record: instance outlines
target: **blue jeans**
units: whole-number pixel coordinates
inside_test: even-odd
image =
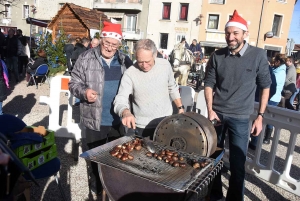
[[[2,108],[3,102],[0,101],[0,115],[4,114],[3,113]]]
[[[226,201],[244,201],[244,187],[245,169],[244,165],[245,165],[248,143],[249,131],[250,131],[249,124],[250,118],[240,118],[230,117],[225,115],[217,114],[221,121],[222,125],[215,127],[217,134],[217,147],[224,148],[225,133],[227,132],[229,137],[229,148],[230,154],[229,158],[230,164],[230,170],[231,174],[229,182],[229,187],[227,192]],[[222,188],[221,176],[221,172],[219,172],[215,179],[212,189],[211,196],[216,199],[220,199],[223,197]]]
[[[259,136],[252,136],[251,134],[251,139],[250,144],[254,146],[256,146],[257,145],[258,137]],[[268,105],[277,106],[279,103],[280,102],[268,101]],[[272,130],[274,126],[272,125],[266,125],[266,128]]]
[[[291,105],[295,104],[294,103],[294,100],[297,95],[300,91],[299,87],[297,90],[296,88],[297,91],[290,97],[290,101],[289,99]],[[298,101],[299,101],[299,100],[298,99]]]
[[[14,57],[10,57],[6,58],[7,68],[14,73],[14,75],[17,83],[19,80],[19,76],[18,61],[18,57],[16,56],[12,56]]]

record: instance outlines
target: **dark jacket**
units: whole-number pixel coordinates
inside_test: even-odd
[[[27,71],[27,72],[32,73],[34,73],[39,66],[43,64],[47,64],[47,59],[42,57],[38,57],[33,63],[30,63],[26,66],[28,66]]]
[[[80,54],[81,54],[88,49],[84,46],[84,45],[80,43],[76,43],[74,49],[74,50],[71,57],[72,66],[72,70],[74,66]]]
[[[100,45],[99,47],[93,48],[86,51],[80,55],[75,65],[71,75],[72,78],[69,83],[69,90],[73,95],[81,100],[80,109],[81,122],[88,128],[96,131],[100,130],[102,114],[102,103],[104,87],[105,77],[105,73],[100,55]],[[129,57],[117,50],[116,54],[118,54],[119,62],[121,66],[122,73],[129,67],[133,64]],[[87,102],[85,95],[85,91],[89,88],[97,92],[98,96],[95,102],[91,103]]]
[[[189,48],[189,50],[193,52],[193,53],[197,51],[200,52],[200,58],[201,60],[203,56],[201,47],[199,43],[198,43],[195,45],[191,44]]]
[[[5,43],[6,49],[5,48],[4,52],[6,56],[6,57],[10,57],[17,56],[21,54],[21,50],[19,50],[18,45],[18,38],[15,36],[14,36],[11,38],[9,38],[9,35],[6,39]]]
[[[0,60],[0,102],[4,101],[7,97],[7,87],[5,83],[5,81],[3,75],[3,68]]]
[[[70,71],[72,70],[71,57],[74,51],[74,45],[72,44],[66,44],[64,47],[64,51],[66,55],[67,65],[69,71]]]

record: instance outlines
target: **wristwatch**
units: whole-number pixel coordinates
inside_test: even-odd
[[[178,107],[179,111],[180,109],[184,109],[184,108],[183,104],[182,106]]]
[[[262,116],[263,119],[264,117],[264,113],[258,113],[258,115]]]

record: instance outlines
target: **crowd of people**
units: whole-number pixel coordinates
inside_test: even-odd
[[[143,137],[153,138],[154,130],[161,120],[173,113],[172,100],[176,106],[178,114],[184,112],[178,86],[175,81],[171,65],[157,49],[155,43],[149,39],[142,39],[137,42],[134,48],[136,61],[134,64],[129,57],[118,49],[121,43],[122,37],[121,25],[104,21],[100,39],[95,38],[91,41],[87,38],[70,39],[64,50],[66,54],[68,73],[71,77],[69,84],[69,90],[76,97],[75,106],[80,106],[80,119],[85,128],[87,147],[92,149],[125,135],[130,135],[134,133]],[[225,25],[225,39],[228,46],[214,52],[209,59],[207,66],[204,92],[208,111],[208,119],[212,121],[216,120],[217,146],[224,149],[225,133],[229,135],[230,170],[231,174],[227,193],[226,200],[244,200],[245,163],[248,146],[255,149],[257,137],[261,132],[265,109],[267,105],[280,106],[294,110],[294,99],[299,92],[300,78],[296,78],[296,68],[292,57],[287,57],[283,54],[279,54],[269,60],[264,50],[250,45],[245,40],[248,36],[248,23],[235,10],[232,17]],[[3,48],[6,53],[6,61],[8,68],[13,71],[17,83],[24,65],[28,66],[27,73],[31,73],[41,64],[46,63],[46,54],[45,50],[39,50],[35,62],[29,61],[28,44],[21,36],[15,36],[14,31],[10,29],[6,44]],[[219,200],[223,198],[221,178],[221,172],[216,177],[209,200]],[[92,162],[92,177],[96,180],[89,188],[99,195],[103,189],[99,176],[97,164]],[[179,45],[189,50],[202,59],[203,55],[200,45],[195,38],[189,46],[183,37]],[[6,99],[6,94],[2,93],[6,87],[5,76],[0,76],[0,115],[2,111],[2,101]],[[249,126],[250,116],[253,112],[253,100],[257,100],[260,104],[257,116],[251,127]],[[264,143],[268,144],[273,130],[273,125],[268,125],[265,132]],[[7,162],[7,156],[0,151],[0,165]],[[0,75],[5,74],[5,68],[1,62]],[[249,132],[252,136],[249,145]],[[299,62],[295,63],[299,68]],[[21,44],[22,48],[17,47]]]

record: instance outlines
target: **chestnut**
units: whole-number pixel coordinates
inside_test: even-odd
[[[179,166],[184,168],[185,166],[186,168],[186,164],[184,163],[180,163]]]
[[[178,157],[174,156],[173,155],[172,160],[177,161],[178,161]]]
[[[185,159],[183,157],[179,157],[179,160],[182,161]]]
[[[170,159],[166,158],[164,161],[167,163],[169,163]]]
[[[136,144],[135,147],[135,149],[139,151],[139,149],[140,151],[142,147],[141,144]]]
[[[157,158],[158,160],[162,160],[162,156],[160,155],[158,155]]]
[[[200,168],[200,164],[197,162],[193,164],[193,168],[198,169],[196,168]]]
[[[171,165],[174,167],[178,167],[179,165],[179,163],[177,162],[175,162]]]
[[[146,154],[148,157],[152,157],[152,153],[151,152],[147,152]]]
[[[177,157],[178,155],[179,154],[175,152],[174,154],[173,152],[173,156]]]
[[[128,159],[131,160],[135,159],[134,158],[132,155],[128,155]]]
[[[175,162],[172,160],[170,160],[169,163],[171,165]]]
[[[118,151],[113,150],[109,152],[111,153],[110,154],[113,156],[117,156],[118,152]]]
[[[152,155],[156,158],[158,155],[159,154],[155,153]]]
[[[120,159],[122,156],[122,155],[123,154],[119,153],[115,156]]]

